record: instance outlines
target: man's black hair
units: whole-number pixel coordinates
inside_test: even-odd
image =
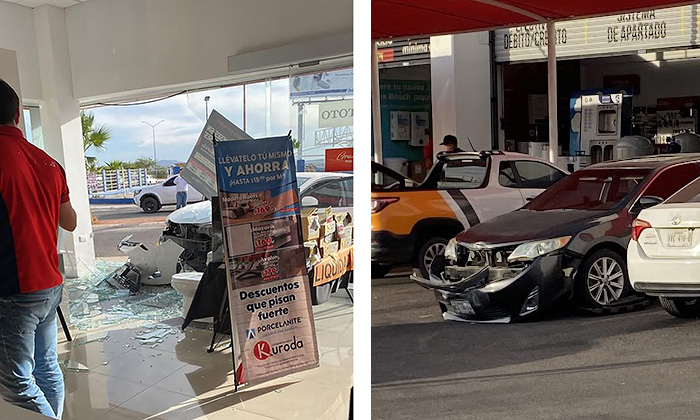
[[[452,144],[456,146],[458,143],[456,136],[452,135],[446,135],[444,138],[442,143],[443,145]]]
[[[19,105],[19,97],[13,88],[6,82],[2,79],[0,79],[0,125],[14,125],[16,115]]]

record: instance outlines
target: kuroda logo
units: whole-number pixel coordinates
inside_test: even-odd
[[[259,341],[254,345],[253,352],[255,358],[262,361],[274,356],[303,348],[303,340],[296,340],[296,336],[293,336],[292,340],[283,344],[278,344],[273,347],[266,341]]]

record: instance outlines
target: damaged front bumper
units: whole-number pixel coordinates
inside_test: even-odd
[[[516,267],[470,266],[464,267],[447,265],[439,277],[432,273],[428,280],[417,274],[412,275],[411,279],[421,286],[434,291],[443,312],[443,317],[447,320],[502,322],[510,322],[531,314],[550,304],[564,295],[570,294],[573,289],[572,268],[568,267],[567,258],[561,253],[553,253],[536,259],[526,266]]]

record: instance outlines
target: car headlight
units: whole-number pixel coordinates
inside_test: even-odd
[[[458,257],[457,256],[457,250],[458,246],[456,238],[454,238],[450,240],[446,246],[444,254],[445,258],[451,261],[457,261]]]
[[[507,259],[509,262],[522,261],[530,261],[540,256],[545,255],[562,248],[567,245],[571,238],[571,236],[566,236],[557,238],[545,240],[526,243],[520,245],[509,255]]]

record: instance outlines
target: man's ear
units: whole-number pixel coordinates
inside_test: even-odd
[[[21,117],[20,109],[18,106],[16,113],[15,120],[15,124],[18,125],[19,125],[20,121],[20,115]]]

